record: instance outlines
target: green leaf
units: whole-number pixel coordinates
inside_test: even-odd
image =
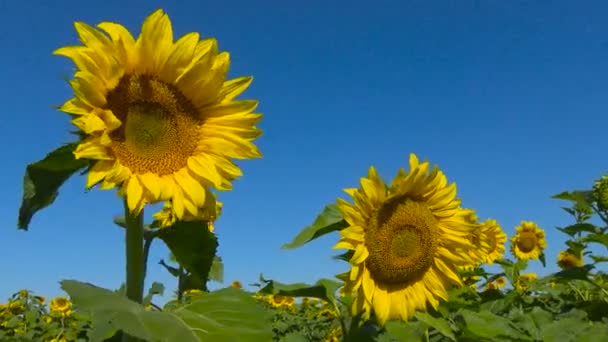
[[[179,277],[180,273],[178,268],[168,265],[162,259],[159,261],[159,265],[163,266],[169,273],[175,277]]]
[[[604,245],[608,250],[608,235],[604,234],[591,234],[582,238],[583,241],[588,242],[598,243]]]
[[[591,191],[578,191],[572,191],[570,192],[566,191],[556,195],[552,196],[552,198],[557,199],[567,200],[575,203],[581,206],[589,209],[592,202],[591,195]]]
[[[465,329],[468,333],[480,338],[486,338],[490,339],[499,338],[503,338],[527,340],[531,341],[532,339],[518,331],[511,321],[503,317],[484,311],[478,313],[464,309],[461,313],[466,323]]]
[[[398,341],[423,341],[423,337],[424,337],[428,327],[424,322],[410,322],[392,321],[388,321],[385,326],[386,332],[380,336],[378,340],[379,342]]]
[[[319,237],[334,231],[340,230],[348,226],[346,222],[343,218],[336,204],[332,204],[325,207],[322,213],[318,215],[313,224],[303,229],[290,243],[285,244],[280,248],[285,249],[295,249]]]
[[[176,308],[172,312],[186,322],[202,341],[215,341],[219,342],[230,341],[255,342],[272,340],[272,329],[269,323],[270,318],[262,306],[258,305],[251,295],[241,290],[232,288],[226,288],[208,293],[203,293],[199,299],[185,306]]]
[[[553,317],[551,313],[542,309],[538,307],[534,307],[530,312],[523,312],[515,318],[516,323],[528,332],[532,336],[534,340],[541,341],[543,340],[542,332],[542,328],[554,321]]]
[[[347,262],[351,259],[354,254],[354,252],[353,250],[349,250],[343,253],[332,257],[333,259],[338,260],[347,261]]]
[[[544,252],[541,252],[539,256],[539,260],[543,266],[544,267],[546,267],[546,257]]]
[[[165,289],[163,284],[158,282],[153,282],[153,283],[148,291],[147,295],[144,297],[143,302],[145,304],[150,304],[153,297],[153,296],[158,295],[163,295]]]
[[[561,282],[565,282],[571,280],[576,279],[589,281],[589,272],[595,267],[592,265],[583,265],[585,266],[566,269],[559,272],[557,272],[553,275],[557,281]]]
[[[267,280],[260,276],[260,280],[266,285],[258,292],[266,294],[271,294],[294,297],[312,297],[321,299],[334,304],[336,298],[335,294],[337,290],[342,284],[342,283],[327,279],[321,279],[316,282],[315,285],[311,285],[303,283],[285,284],[280,283],[273,280]]]
[[[218,245],[216,236],[208,230],[207,223],[202,221],[192,221],[188,222],[180,221],[171,226],[162,228],[157,231],[156,236],[164,241],[180,265],[189,272],[200,279],[205,288]]]
[[[602,256],[600,256],[590,255],[590,258],[596,263],[608,262],[608,257]]]
[[[154,341],[166,341],[201,342],[194,333],[178,316],[171,313],[145,310],[143,306],[129,300],[125,297],[106,289],[100,288],[93,285],[72,280],[62,280],[61,285],[62,289],[68,293],[75,306],[90,313],[92,321],[104,329],[105,333],[100,335],[106,336],[111,333],[111,329],[122,330],[129,335],[139,338]]]
[[[290,333],[280,338],[279,342],[309,342],[309,339],[301,335],[293,333]]]
[[[34,214],[38,211],[52,204],[58,195],[58,191],[62,184],[76,172],[90,164],[87,159],[75,159],[73,152],[78,143],[72,143],[63,146],[50,153],[42,160],[28,165],[26,168],[23,184],[23,195],[18,218],[18,229],[27,230]]]
[[[456,338],[448,322],[443,318],[436,318],[425,312],[418,312],[415,316],[417,319],[434,328],[443,335],[456,342]]]
[[[564,318],[541,327],[543,339],[544,342],[578,342],[580,337],[586,333],[587,333],[590,327],[589,323],[577,318]],[[595,341],[600,341],[604,339],[592,340]]]
[[[577,339],[578,342],[594,342],[604,340],[608,334],[608,325],[599,323],[594,323],[592,327],[589,328],[584,332],[579,335]]]
[[[215,256],[212,263],[211,268],[209,272],[209,280],[212,280],[217,282],[222,283],[224,278],[224,268],[223,263],[221,257],[217,256]]]
[[[571,236],[573,236],[578,233],[584,232],[595,233],[599,231],[597,227],[595,225],[588,223],[578,223],[566,227],[564,228],[560,228],[558,227],[557,229]]]

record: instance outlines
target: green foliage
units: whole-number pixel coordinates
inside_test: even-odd
[[[58,191],[62,184],[75,173],[90,164],[86,159],[75,159],[73,153],[78,143],[72,143],[63,146],[51,152],[43,160],[27,165],[23,182],[23,195],[18,218],[18,229],[27,230],[30,222],[34,214],[38,211],[52,204],[58,195]]]
[[[318,215],[313,224],[303,229],[290,243],[285,244],[280,248],[285,249],[295,249],[319,237],[327,234],[347,227],[347,223],[342,217],[342,216],[336,204],[332,204],[325,207],[321,214]]]
[[[202,294],[200,298],[187,305],[179,307],[169,311],[182,319],[198,337],[202,341],[241,341],[245,342],[268,341],[272,338],[272,332],[268,324],[269,315],[261,306],[256,303],[252,296],[239,289],[228,288]]]
[[[276,294],[284,296],[297,297],[309,297],[321,299],[330,303],[334,303],[336,299],[335,295],[337,290],[341,285],[341,283],[327,279],[320,279],[313,285],[302,283],[288,284],[284,284],[271,280],[265,280],[261,274],[260,276],[260,280],[263,284],[256,284],[259,286],[263,286],[259,291],[259,293],[266,294]]]
[[[209,279],[210,272],[215,259],[218,242],[216,236],[208,230],[206,222],[200,221],[179,221],[171,226],[159,229],[155,235],[157,237],[164,241],[181,266],[195,278],[195,282],[204,289],[206,289],[206,284]],[[215,274],[212,276],[219,276],[216,264]]]

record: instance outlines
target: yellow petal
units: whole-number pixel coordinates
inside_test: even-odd
[[[170,20],[163,10],[159,9],[146,18],[143,23],[140,35],[136,42],[136,47],[139,57],[139,63],[141,67],[140,72],[145,73],[158,74],[168,57],[173,43],[173,34]]]
[[[159,74],[160,79],[168,83],[173,84],[182,74],[191,63],[199,38],[199,34],[195,32],[191,32],[181,37],[173,46],[172,51]]]
[[[176,186],[173,176],[174,175],[163,175],[165,176],[161,176],[160,183],[159,182],[160,188],[160,192],[159,199],[163,200],[167,200],[171,199],[174,195],[175,190]]]
[[[242,100],[236,101],[216,104],[211,106],[205,107],[201,114],[206,118],[210,118],[210,122],[215,122],[225,116],[239,114],[247,114],[251,112],[256,109],[258,105],[258,101],[254,100]],[[234,116],[237,118],[239,116]]]
[[[90,114],[86,115],[83,115],[76,118],[71,121],[75,126],[81,129],[84,133],[89,134],[93,132],[100,131],[106,129],[106,125],[101,118],[94,114]]]
[[[174,174],[174,178],[179,185],[182,189],[185,194],[190,198],[195,206],[200,207],[204,206],[205,200],[205,191],[202,185],[193,178],[188,172],[187,167]]]
[[[84,141],[78,145],[74,152],[73,152],[76,159],[86,158],[90,159],[109,160],[113,160],[114,158],[108,154],[107,148],[99,143],[98,139],[93,138]]]
[[[64,103],[59,109],[64,112],[77,115],[86,115],[90,113],[94,108],[76,98],[72,98]]]
[[[196,174],[209,181],[219,190],[230,190],[231,186],[228,188],[223,188],[224,182],[223,178],[217,171],[215,164],[211,158],[206,155],[197,155],[189,158],[187,162],[188,168]]]
[[[152,195],[155,200],[160,197],[161,189],[160,180],[159,176],[153,173],[148,172],[144,174],[139,174],[138,177],[141,183]]]
[[[90,188],[97,184],[109,174],[112,170],[115,161],[106,160],[102,160],[95,163],[88,171],[86,188]]]
[[[378,323],[382,327],[389,318],[390,306],[389,297],[386,290],[381,287],[376,287],[372,303],[374,312],[375,312]]]
[[[252,82],[254,77],[248,76],[246,77],[242,77],[234,79],[224,82],[224,83],[218,95],[218,101],[224,102],[228,102],[232,100],[245,91]]]
[[[365,298],[370,304],[372,301],[376,286],[374,281],[371,277],[369,270],[368,271],[366,267],[363,271],[363,273],[362,286]]]
[[[120,64],[124,66],[126,72],[130,73],[132,69],[132,66],[138,62],[138,58],[135,47],[135,40],[129,31],[123,26],[119,24],[110,22],[103,22],[97,25],[97,26],[108,33],[114,43],[116,54]]]
[[[128,181],[126,189],[126,193],[127,203],[129,208],[134,214],[138,214],[143,197],[143,189],[137,177],[132,176]]]

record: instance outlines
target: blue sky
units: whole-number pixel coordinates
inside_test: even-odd
[[[346,263],[331,260],[337,235],[330,235],[296,251],[282,251],[279,247],[308,225],[325,205],[344,195],[341,189],[356,186],[371,164],[389,181],[413,152],[441,167],[451,181],[455,181],[464,206],[476,209],[481,218],[496,218],[509,235],[521,220],[533,220],[548,231],[548,262],[552,264],[565,238],[554,227],[572,223],[560,207],[565,204],[549,197],[563,190],[584,188],[608,169],[606,129],[608,125],[608,26],[605,2],[443,1],[374,1],[314,1],[298,2],[276,1],[120,1],[6,1],[1,3],[0,68],[4,83],[1,94],[5,171],[0,181],[4,194],[0,217],[3,269],[0,298],[25,287],[47,296],[60,295],[58,281],[69,277],[116,289],[124,278],[124,233],[112,224],[112,217],[123,210],[113,191],[84,192],[84,177],[75,177],[64,185],[54,205],[36,214],[27,233],[15,229],[24,167],[71,138],[68,116],[51,108],[72,96],[63,78],[73,72],[70,60],[50,54],[57,47],[78,43],[72,21],[117,21],[138,34],[142,19],[158,7],[168,11],[176,36],[193,31],[219,39],[220,49],[231,52],[231,76],[254,75],[255,81],[242,98],[259,99],[264,135],[258,140],[264,159],[239,162],[245,174],[229,193],[219,193],[226,207],[215,228],[220,240],[219,254],[224,258],[226,284],[237,279],[245,283],[256,282],[259,274],[285,282],[312,281],[346,270]],[[176,282],[156,263],[167,256],[167,249],[159,242],[151,249],[148,282],[161,281],[172,291]],[[543,273],[556,270],[553,265],[542,271],[534,261],[531,269]]]

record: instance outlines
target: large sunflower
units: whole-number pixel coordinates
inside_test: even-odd
[[[334,248],[348,249],[355,252],[350,260],[351,272],[338,276],[344,279],[346,292],[354,295],[353,312],[368,315],[373,310],[379,323],[384,324],[386,320],[397,318],[408,320],[414,315],[416,310],[425,310],[428,301],[435,309],[441,299],[448,300],[447,288],[452,284],[463,285],[456,268],[475,265],[476,260],[468,254],[473,247],[467,236],[479,226],[467,221],[468,211],[460,207],[460,200],[456,198],[456,184],[449,184],[444,174],[436,166],[429,172],[429,162],[420,163],[415,155],[411,153],[409,174],[401,169],[388,188],[371,166],[367,177],[361,179],[361,189],[353,188],[344,190],[354,199],[354,205],[342,199],[337,200],[338,207],[349,226],[341,231],[341,238]]]
[[[545,232],[533,222],[522,221],[520,226],[516,227],[516,234],[511,239],[511,251],[515,257],[522,260],[537,259],[539,258],[542,252],[546,247]]]
[[[253,114],[258,101],[233,99],[246,89],[252,81],[252,77],[242,77],[226,81],[230,60],[228,52],[218,53],[217,41],[212,38],[200,40],[198,33],[189,33],[174,41],[170,19],[162,10],[157,10],[145,19],[139,36],[136,40],[123,25],[104,21],[95,28],[80,22],[74,24],[83,45],[62,47],[53,53],[71,58],[77,67],[74,79],[70,81],[75,97],[64,103],[59,109],[74,116],[72,123],[80,129],[83,138],[74,153],[75,157],[94,160],[94,164],[88,173],[87,188],[99,184],[104,189],[119,187],[132,211],[137,212],[147,203],[171,200],[177,217],[181,219],[186,211],[195,216],[204,205],[210,187],[220,190],[231,190],[231,181],[241,176],[241,171],[230,159],[256,158],[262,156],[252,141],[262,133],[254,126],[261,118],[261,114]]]

